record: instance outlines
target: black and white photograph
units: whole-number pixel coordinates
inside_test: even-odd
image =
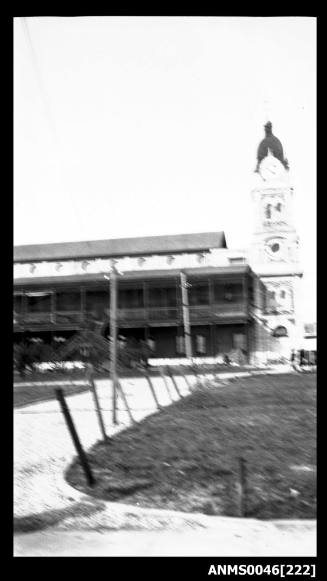
[[[317,94],[316,16],[55,16],[13,16],[13,40],[13,351],[14,454],[13,557],[210,557],[203,569],[203,577],[229,575],[223,558],[245,558],[240,575],[315,575],[317,479],[316,474],[316,393],[317,389],[316,304],[316,102]],[[268,558],[279,558],[279,569],[272,570]],[[287,569],[295,556],[300,570]],[[258,557],[267,557],[266,565],[254,565]]]

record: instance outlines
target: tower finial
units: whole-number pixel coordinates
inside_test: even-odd
[[[256,171],[258,171],[259,166],[263,158],[264,158],[268,155],[271,155],[275,157],[284,165],[285,169],[289,170],[288,161],[284,157],[283,148],[281,143],[279,139],[273,134],[272,129],[272,125],[271,121],[267,121],[264,126],[265,132],[265,138],[260,142],[257,153],[257,162]]]

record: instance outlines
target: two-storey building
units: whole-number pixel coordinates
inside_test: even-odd
[[[223,232],[213,233],[175,235],[38,245],[16,246],[14,252],[14,330],[15,342],[37,337],[47,342],[66,339],[81,329],[89,317],[98,322],[99,332],[109,336],[110,272],[114,266],[118,274],[118,300],[117,319],[120,334],[127,338],[147,340],[152,349],[154,357],[182,357],[185,353],[181,281],[181,271],[186,275],[193,356],[208,356],[225,355],[236,349],[242,350],[247,360],[255,353],[270,346],[255,329],[260,324],[265,298],[265,288],[246,262],[244,253],[228,250]]]

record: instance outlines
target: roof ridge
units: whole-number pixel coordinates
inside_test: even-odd
[[[172,234],[151,235],[145,236],[140,236],[122,237],[101,239],[85,240],[68,241],[58,242],[53,242],[32,244],[14,245],[14,248],[22,248],[40,246],[44,247],[45,246],[63,245],[74,244],[74,245],[81,244],[108,242],[116,241],[135,240],[142,240],[164,238],[188,237],[191,236],[204,236],[224,234],[224,231],[213,231],[207,232],[199,232]]]
[[[61,242],[43,244],[21,245],[14,246],[14,262],[27,262],[47,260],[60,260],[97,258],[120,256],[132,256],[146,254],[163,254],[171,252],[194,252],[212,248],[227,248],[225,236],[223,230],[218,232],[185,233],[137,237],[104,239],[100,240]]]

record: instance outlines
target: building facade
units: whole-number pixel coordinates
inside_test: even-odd
[[[153,357],[180,357],[185,356],[184,327],[181,286],[181,272],[186,276],[193,356],[205,357],[229,354],[236,350],[248,360],[257,348],[253,331],[255,313],[262,310],[264,287],[245,261],[245,257],[227,249],[224,233],[201,234],[102,241],[96,242],[15,247],[14,333],[16,342],[37,337],[47,341],[65,339],[82,329],[87,318],[97,321],[99,330],[104,336],[109,336],[110,272],[114,266],[118,274],[118,301],[117,320],[120,334],[127,338],[149,341]]]
[[[186,277],[193,356],[208,357],[224,356],[237,352],[249,362],[260,363],[279,355],[289,357],[292,348],[296,348],[299,326],[297,300],[299,283],[302,275],[298,258],[299,241],[293,222],[293,189],[290,182],[288,163],[284,156],[282,144],[273,134],[271,123],[265,125],[266,136],[259,145],[257,155],[256,182],[252,192],[255,216],[255,228],[252,245],[248,252],[227,249],[224,232],[219,232],[38,245],[17,246],[14,250],[14,340],[18,342],[35,338],[45,341],[63,341],[85,327],[86,321],[91,319],[98,323],[99,332],[109,337],[110,274],[113,268],[118,274],[118,301],[117,320],[120,334],[125,337],[149,342],[153,357],[180,357],[185,356],[184,326],[181,284],[181,272]]]

